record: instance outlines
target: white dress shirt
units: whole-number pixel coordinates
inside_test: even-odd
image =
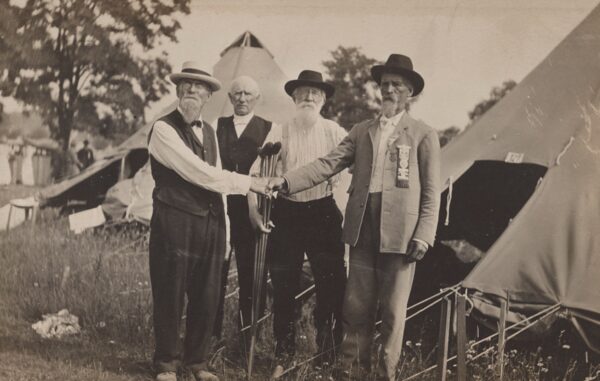
[[[235,114],[234,113],[233,120],[234,126],[238,140],[240,138],[247,126],[250,121],[254,116],[254,112],[252,112],[248,114],[243,116],[239,116]]]
[[[148,147],[150,155],[166,167],[173,170],[188,182],[213,192],[225,194],[248,194],[250,187],[250,177],[221,169],[221,163],[217,143],[215,152],[217,159],[216,166],[211,166],[195,154],[183,141],[173,127],[162,121],[158,121],[154,124]],[[193,131],[200,141],[203,142],[203,134],[202,127],[194,126]]]
[[[373,168],[369,190],[370,193],[382,192],[383,188],[383,181],[384,167],[388,146],[388,141],[405,112],[404,110],[390,118],[387,118],[383,116],[380,117],[380,123],[375,135],[374,140],[375,145],[374,147]]]
[[[346,130],[333,121],[319,117],[314,125],[309,127],[301,127],[296,125],[293,119],[284,125],[273,124],[271,129],[264,142],[282,142],[282,151],[279,156],[276,166],[276,176],[281,176],[289,171],[300,167],[326,155],[342,141],[347,134]],[[339,177],[336,176],[304,191],[291,195],[278,194],[282,197],[299,202],[304,202],[316,200],[332,195],[333,188],[336,184]],[[258,176],[260,167],[260,156],[253,165],[250,173]],[[287,130],[287,141],[283,141],[284,128]]]

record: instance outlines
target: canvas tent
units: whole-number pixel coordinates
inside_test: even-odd
[[[118,147],[114,154],[96,162],[80,174],[43,190],[41,195],[46,205],[64,205],[68,200],[86,201],[89,206],[94,206],[103,201],[103,209],[109,214],[115,217],[122,216],[128,210],[129,216],[144,222],[149,220],[151,212],[151,193],[153,184],[147,164],[147,138],[152,122],[137,131]],[[226,93],[233,79],[240,75],[249,75],[257,81],[261,88],[261,99],[255,109],[257,114],[276,122],[284,121],[293,109],[293,103],[283,89],[286,77],[274,60],[272,55],[252,33],[246,31],[221,53],[221,58],[213,68],[213,75],[223,83],[223,89],[213,94],[212,98],[203,110],[203,118],[213,124],[219,116],[232,114],[232,109]],[[175,107],[174,103],[160,114],[162,115],[169,112]]]
[[[446,184],[440,216],[439,238],[443,240],[464,239],[487,253],[461,284],[474,292],[473,299],[481,311],[494,312],[488,303],[496,298],[509,298],[512,311],[528,314],[559,303],[560,314],[570,319],[591,348],[599,351],[600,327],[600,156],[600,7],[596,7],[584,21],[561,42],[521,83],[471,127],[448,144],[442,152],[442,181]]]

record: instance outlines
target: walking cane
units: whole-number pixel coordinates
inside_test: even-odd
[[[248,364],[248,378],[250,381],[252,374],[256,339],[261,301],[266,258],[266,253],[268,234],[260,231],[256,244],[254,264],[252,301],[251,318],[251,337]],[[260,177],[271,177],[275,175],[275,169],[281,147],[281,142],[273,143],[269,142],[259,149],[259,155],[261,159]],[[262,222],[265,226],[269,223],[273,198],[259,195],[259,207],[262,217]]]

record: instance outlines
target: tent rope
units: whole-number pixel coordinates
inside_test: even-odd
[[[452,198],[453,188],[453,176],[448,177],[448,191],[446,203],[446,216],[444,224],[444,226],[449,226],[450,221],[450,210]]]
[[[574,141],[575,140],[573,136],[571,136],[568,143],[567,143],[563,149],[558,155],[555,162],[556,165],[560,165],[560,160],[570,147]]]
[[[555,304],[535,314],[512,325],[505,329],[508,330],[516,327],[529,320],[530,323],[507,338],[506,341],[508,341],[532,326],[542,319],[554,313],[560,308],[560,304]],[[414,379],[437,368],[437,364],[430,367],[408,377],[403,379],[402,381],[409,381]],[[469,345],[469,350],[484,342],[489,341],[498,335],[499,333],[497,332]],[[486,354],[495,348],[495,346],[491,346],[478,354],[467,362],[471,362]],[[456,354],[446,360],[447,363],[456,359]],[[530,320],[537,318],[533,321]]]

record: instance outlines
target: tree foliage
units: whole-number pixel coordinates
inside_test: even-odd
[[[177,41],[175,34],[181,25],[172,16],[177,13],[189,14],[189,0],[173,0],[166,2],[159,0],[30,0],[20,1],[0,0],[0,95],[11,96],[41,114],[49,127],[53,138],[59,141],[63,149],[67,149],[72,129],[85,130],[111,137],[120,134],[127,134],[144,122],[144,109],[151,102],[157,100],[168,91],[167,75],[171,70],[164,52],[159,53],[154,50],[163,40]]]
[[[505,96],[516,86],[516,82],[512,80],[508,80],[503,82],[501,86],[494,86],[490,92],[490,97],[476,104],[472,110],[468,113],[469,121],[464,130],[470,128],[473,124],[499,101]],[[438,131],[439,141],[440,139],[440,146],[444,146],[448,143],[455,137],[461,133],[461,131],[457,126],[452,126],[444,130]]]
[[[371,79],[370,68],[379,62],[374,59],[368,57],[361,52],[360,48],[339,46],[336,50],[331,52],[331,59],[321,62],[325,68],[326,80],[335,86],[335,95],[327,101],[323,109],[323,113],[326,117],[336,120],[344,128],[349,129],[355,124],[366,119],[372,118],[378,113],[381,101],[376,83]]]
[[[448,143],[456,136],[462,131],[456,126],[452,126],[448,128],[443,130],[439,130],[438,133],[440,147],[443,147]]]
[[[490,109],[509,92],[516,86],[516,82],[512,80],[508,80],[503,82],[501,86],[496,86],[491,89],[489,98],[478,103],[468,114],[470,120],[469,125],[471,125],[486,112]]]

